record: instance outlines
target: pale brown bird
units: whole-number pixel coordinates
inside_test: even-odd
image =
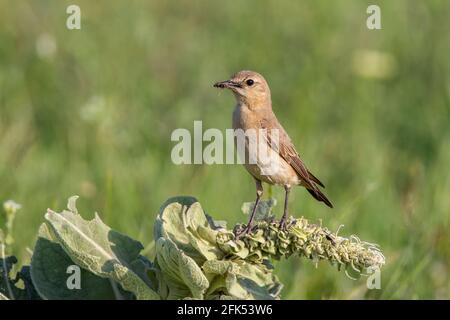
[[[313,175],[304,164],[289,137],[273,112],[270,89],[264,77],[257,72],[249,71],[239,71],[228,80],[215,83],[213,87],[230,89],[235,96],[237,104],[233,113],[233,127],[234,131],[241,129],[245,131],[251,129],[261,130],[268,133],[255,140],[258,148],[250,148],[248,143],[245,144],[246,157],[244,165],[247,170],[253,177],[256,183],[256,200],[248,224],[240,235],[250,232],[252,228],[255,213],[263,192],[262,182],[274,185],[282,185],[285,190],[284,212],[280,224],[280,228],[286,228],[286,223],[288,212],[288,198],[291,187],[299,185],[305,187],[316,200],[323,202],[329,207],[333,207],[331,203],[323,193],[319,190],[319,186],[324,187],[320,180]],[[265,151],[266,157],[262,156],[261,149]],[[254,161],[249,161],[249,157],[253,157]],[[273,136],[279,138],[274,140]]]

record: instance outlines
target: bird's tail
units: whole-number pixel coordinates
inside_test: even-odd
[[[308,192],[317,200],[325,203],[328,207],[333,208],[333,206],[332,204],[322,192],[316,187],[317,188],[311,189],[307,188]]]

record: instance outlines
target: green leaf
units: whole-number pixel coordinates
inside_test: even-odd
[[[143,248],[141,243],[117,232],[111,229],[103,223],[97,214],[92,221],[85,220],[77,213],[75,205],[75,198],[71,198],[68,205],[72,211],[65,211],[58,213],[49,210],[45,216],[47,226],[51,235],[61,246],[74,263],[100,277],[112,279],[120,284],[122,288],[135,294],[137,299],[160,299],[159,295],[154,291],[146,273],[147,266],[140,256],[140,252]]]
[[[161,208],[155,224],[154,236],[156,241],[161,237],[172,240],[180,250],[196,261],[199,265],[203,264],[206,260],[221,259],[224,254],[216,245],[217,231],[212,228],[202,208],[195,198],[189,197],[175,197],[166,201]]]
[[[210,260],[212,261],[207,261],[203,264],[202,268],[203,270],[206,274],[219,275],[223,275],[227,273],[233,266],[233,262],[228,260]]]
[[[211,285],[207,292],[208,296],[213,297],[218,296],[220,292],[225,292],[236,299],[258,299],[271,300],[277,298],[281,289],[281,285],[278,280],[266,266],[261,264],[255,264],[242,260],[225,260],[219,261],[208,261],[203,265],[203,269],[207,276],[211,278]],[[210,277],[214,275],[216,277]]]
[[[33,282],[41,297],[45,299],[53,299],[62,300],[66,299],[73,300],[88,300],[115,299],[116,297],[112,285],[111,280],[100,277],[82,268],[80,270],[81,289],[69,289],[67,285],[67,280],[71,274],[67,273],[68,267],[75,264],[58,243],[49,233],[47,225],[43,224],[40,228],[38,238],[33,254],[31,262],[31,275]],[[124,292],[120,292],[123,298],[132,299],[131,294]]]
[[[11,294],[15,296],[16,292],[15,287],[10,277],[10,273],[13,267],[13,265],[17,263],[17,258],[14,256],[9,256],[5,257],[3,256],[4,250],[3,244],[0,244],[0,293],[10,299],[16,298],[11,296]]]
[[[214,299],[225,297],[231,297],[239,299],[273,299],[278,297],[280,285],[272,270],[262,263],[261,249],[251,252],[244,241],[235,240],[232,232],[218,227],[214,220],[205,214],[197,200],[191,197],[176,197],[170,199],[161,207],[155,227],[157,265],[161,271],[163,282],[166,286],[168,292],[163,296],[168,299],[193,298],[200,298]],[[266,243],[262,233],[252,235],[252,242],[261,244]],[[275,204],[273,200],[263,204],[267,214]],[[234,260],[224,260],[226,252],[233,252]],[[254,259],[260,262],[255,264]]]
[[[176,244],[169,239],[160,238],[157,242],[157,254],[156,258],[164,279],[166,281],[168,288],[168,299],[177,299],[189,297],[199,299],[203,299],[205,291],[209,286],[209,282],[200,268],[193,259],[188,256],[181,250],[177,248]]]
[[[4,258],[0,258],[0,300],[4,299],[19,300],[39,300],[40,298],[35,289],[29,277],[29,268],[25,266],[17,273],[14,279],[11,278],[11,272],[14,266],[17,262],[16,256],[9,256]],[[22,284],[19,288],[17,285],[21,280]]]
[[[236,261],[239,267],[236,268],[239,281],[241,286],[243,286],[251,295],[252,299],[273,299],[278,298],[282,288],[282,285],[273,273],[273,269],[269,269],[266,265],[260,263],[256,264],[240,261]]]

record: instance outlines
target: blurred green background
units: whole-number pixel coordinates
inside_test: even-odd
[[[276,263],[277,273],[284,284],[283,299],[325,298],[354,299],[449,298],[450,220],[450,7],[449,1],[375,1],[381,8],[383,30],[367,30],[367,6],[374,1],[217,1],[213,0],[127,1],[10,1],[0,0],[0,201],[13,199],[22,205],[14,227],[16,242],[10,249],[26,264],[30,258],[27,248],[33,248],[37,229],[47,208],[62,210],[69,195],[80,194],[79,209],[88,218],[97,210],[106,223],[146,244],[151,241],[154,218],[160,205],[171,195],[193,195],[200,200],[205,210],[217,219],[227,219],[230,225],[247,219],[240,211],[242,202],[254,200],[254,182],[241,165],[174,165],[171,161],[171,132],[177,128],[193,129],[193,120],[202,120],[204,128],[229,129],[234,101],[232,94],[213,89],[212,84],[242,69],[255,70],[263,74],[271,85],[274,109],[308,166],[327,186],[326,193],[336,206],[332,211],[315,201],[301,187],[291,193],[290,212],[318,221],[335,231],[342,224],[341,235],[357,234],[359,238],[380,244],[388,263],[382,271],[382,290],[368,290],[364,279],[353,281],[324,262],[315,267],[310,261],[296,258]],[[70,3],[81,6],[81,30],[68,30],[66,8]],[[274,196],[282,203],[282,188],[274,188]]]

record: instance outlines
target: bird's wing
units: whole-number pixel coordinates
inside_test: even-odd
[[[299,177],[302,181],[302,184],[315,199],[325,203],[328,207],[333,208],[332,203],[327,199],[326,195],[321,192],[317,186],[318,185],[323,186],[323,184],[313,175],[309,172],[299,155],[289,137],[285,131],[274,116],[272,116],[270,121],[263,119],[260,124],[263,129],[267,129],[266,139],[270,147],[280,155],[296,172]],[[272,129],[278,130],[278,143],[272,139],[273,134],[271,132]]]
[[[266,138],[269,145],[273,150],[278,152],[281,157],[290,165],[294,168],[298,175],[305,185],[305,187],[309,188],[316,189],[314,182],[322,186],[322,183],[310,173],[300,157],[289,137],[285,131],[277,121],[268,121],[265,119],[261,119],[261,126],[263,129],[267,129],[267,133]],[[278,143],[271,138],[277,135],[270,132],[275,129],[278,130]]]
[[[325,188],[324,184],[315,176],[308,170],[308,172],[310,179],[316,183],[323,188]]]

